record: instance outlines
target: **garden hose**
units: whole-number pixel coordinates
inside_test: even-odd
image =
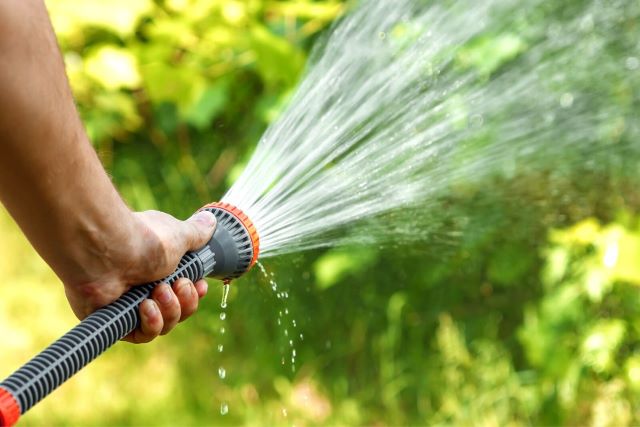
[[[184,255],[175,271],[164,279],[134,287],[110,305],[97,310],[31,360],[0,383],[0,426],[10,426],[16,423],[19,417],[103,352],[138,327],[140,321],[138,308],[141,302],[148,298],[155,286],[164,282],[170,285],[179,278],[187,278],[194,282],[205,277],[217,278],[227,282],[242,275],[250,269],[256,261],[259,253],[259,238],[253,222],[239,209],[226,203],[213,203],[201,208],[215,214],[217,221],[217,227],[210,241],[200,249]]]

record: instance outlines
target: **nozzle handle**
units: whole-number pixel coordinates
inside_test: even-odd
[[[134,287],[113,303],[96,311],[83,320],[75,327],[0,383],[0,426],[9,426],[17,422],[19,417],[107,349],[138,327],[140,321],[138,308],[142,301],[150,297],[152,290],[160,283],[172,284],[179,278],[188,278],[194,282],[203,278],[213,271],[215,264],[214,256],[209,243],[199,250],[184,255],[175,271],[164,279]]]

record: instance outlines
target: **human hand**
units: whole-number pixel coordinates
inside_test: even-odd
[[[175,270],[181,257],[187,252],[201,248],[212,237],[216,224],[214,215],[206,211],[200,212],[185,221],[180,221],[165,213],[157,211],[147,211],[132,214],[130,225],[126,226],[130,230],[125,241],[108,239],[93,249],[93,255],[85,260],[86,267],[80,277],[65,280],[65,293],[75,314],[82,319],[97,309],[114,301],[133,286],[146,283],[163,278]],[[203,280],[193,283],[188,279],[183,278],[176,281],[171,287],[165,283],[158,285],[153,291],[150,299],[145,300],[140,306],[140,327],[127,336],[124,340],[135,343],[144,343],[167,333],[197,310],[199,299],[207,294],[207,283]]]

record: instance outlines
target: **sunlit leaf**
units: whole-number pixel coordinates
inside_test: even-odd
[[[295,16],[299,18],[313,18],[325,20],[330,20],[334,19],[342,12],[344,8],[343,4],[335,1],[325,2],[315,2],[302,0],[302,1],[291,2],[281,1],[271,1],[267,3],[267,8],[274,13],[290,16]]]
[[[614,365],[616,353],[624,337],[626,330],[626,325],[624,321],[620,319],[603,319],[598,321],[590,329],[587,333],[583,341],[581,351],[581,357],[585,364],[591,367],[597,372],[608,372]]]
[[[132,34],[141,17],[150,11],[153,5],[151,0],[137,0],[133,1],[125,0],[93,1],[53,0],[46,0],[56,32],[60,35],[67,35],[84,26],[92,26],[104,28],[122,36]]]
[[[108,89],[126,88],[131,89],[138,87],[141,82],[136,57],[127,50],[110,46],[104,46],[95,50],[86,58],[85,65],[86,73],[93,78],[103,86]]]
[[[516,34],[502,34],[497,36],[485,36],[474,41],[460,51],[458,58],[463,67],[474,67],[482,75],[487,77],[508,62],[516,57],[526,49],[526,45],[522,39]]]
[[[364,248],[361,249],[348,251],[342,250],[337,250],[328,252],[318,259],[314,265],[314,270],[318,287],[322,289],[326,289],[336,284],[349,275],[364,270],[375,258],[375,251]]]

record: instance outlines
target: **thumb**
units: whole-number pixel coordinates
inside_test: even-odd
[[[183,222],[183,233],[184,237],[183,241],[185,245],[184,252],[195,250],[200,248],[208,242],[214,233],[217,223],[216,217],[211,212],[205,211],[201,211],[196,213],[190,218]]]

